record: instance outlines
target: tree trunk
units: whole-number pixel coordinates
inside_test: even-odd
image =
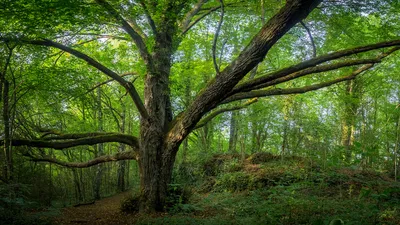
[[[149,118],[141,118],[139,167],[141,191],[140,210],[145,212],[164,211],[167,193],[167,186],[171,179],[172,175],[172,171],[176,153],[176,148],[171,156],[172,150],[167,148],[165,134],[172,119],[172,111],[170,101],[169,77],[171,66],[171,56],[173,52],[172,39],[171,33],[173,35],[175,25],[165,24],[164,31],[159,32],[156,38],[156,46],[154,47],[153,64],[148,68],[148,72],[145,79],[144,98],[145,105]]]
[[[4,150],[5,162],[4,173],[4,177],[6,181],[11,181],[12,179],[12,173],[13,169],[12,160],[12,155],[10,141],[10,126],[9,105],[9,83],[8,81],[4,79],[3,84],[4,85],[3,94],[2,99],[3,97],[3,112],[4,134]]]
[[[119,161],[118,164],[117,179],[117,184],[118,190],[122,192],[125,191],[126,186],[125,183],[125,175],[126,161]],[[126,113],[126,108],[124,103],[122,102],[121,101],[122,107],[121,120],[120,129],[120,133],[125,133],[125,129]],[[121,143],[120,142],[119,148],[119,152],[124,152],[125,150],[125,145]]]
[[[352,148],[354,143],[354,139],[355,127],[357,111],[359,106],[358,102],[359,98],[357,87],[356,80],[351,80],[346,82],[346,88],[345,93],[344,114],[342,120],[342,132],[341,143],[345,150],[345,161],[350,164],[352,157]]]
[[[237,113],[238,112],[234,111],[232,113],[231,111],[230,126],[229,141],[229,145],[228,152],[231,153],[236,153],[237,135],[237,130],[236,121]]]
[[[101,197],[100,192],[101,184],[103,173],[103,166],[104,165],[101,164],[97,165],[96,172],[93,189],[94,189],[94,199],[99,200]],[[98,126],[98,130],[99,132],[103,132],[103,120],[101,100],[101,89],[99,86],[97,89],[97,106]],[[104,149],[104,143],[103,145],[102,143],[98,145],[98,149],[96,157],[103,155]]]

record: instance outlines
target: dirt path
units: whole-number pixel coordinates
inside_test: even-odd
[[[134,224],[135,220],[137,220],[137,216],[133,215],[127,215],[119,211],[120,204],[123,199],[131,194],[131,191],[127,191],[113,196],[96,201],[94,204],[88,205],[84,205],[76,207],[71,207],[65,208],[61,210],[61,215],[54,219],[54,224],[70,225],[83,224],[92,225],[90,224],[101,225],[117,225]]]

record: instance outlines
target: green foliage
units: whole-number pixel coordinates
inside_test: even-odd
[[[252,154],[248,159],[250,163],[255,164],[265,163],[274,160],[276,160],[278,157],[270,153],[264,152],[257,152],[259,153]]]
[[[166,203],[167,210],[172,213],[187,212],[191,212],[195,210],[195,208],[189,204],[189,200],[193,194],[193,190],[189,187],[184,185],[176,184],[170,184],[168,187],[168,193]]]
[[[20,184],[0,184],[0,220],[3,224],[18,225],[25,225],[34,224],[43,225],[52,224],[47,219],[43,219],[43,217],[54,216],[54,212],[50,210],[46,210],[40,207],[40,205],[27,199],[26,194],[27,189],[26,185]],[[34,210],[39,210],[39,213],[29,213]]]

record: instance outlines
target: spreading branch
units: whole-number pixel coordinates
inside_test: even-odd
[[[367,64],[353,72],[349,75],[334,79],[326,82],[322,82],[317,84],[296,88],[281,89],[279,88],[267,90],[253,91],[244,93],[240,93],[225,100],[223,103],[226,103],[239,100],[252,98],[272,96],[277,95],[281,95],[300,94],[321,89],[325,87],[328,87],[341,82],[354,79],[357,76],[363,72],[368,70],[372,68],[375,64]]]
[[[288,75],[308,68],[316,66],[323,63],[341,58],[352,55],[365,52],[382,48],[390,47],[395,46],[400,46],[400,40],[396,40],[392,41],[382,42],[379,43],[339,51],[320,56],[289,67],[270,73],[242,83],[236,86],[228,95],[228,96],[239,92],[243,92],[253,90],[257,86],[274,80]]]
[[[115,142],[120,143],[126,144],[132,146],[136,151],[139,147],[139,142],[137,138],[133,136],[125,134],[113,133],[89,133],[85,134],[69,134],[61,135],[53,137],[49,137],[42,139],[35,139],[31,140],[23,139],[16,139],[10,140],[13,146],[27,146],[41,148],[64,149],[68,148],[85,145],[93,145],[103,143]],[[0,144],[4,144],[4,140],[0,140]]]
[[[102,163],[114,161],[129,160],[138,160],[138,157],[137,152],[133,151],[125,151],[123,152],[119,152],[113,155],[104,155],[93,159],[86,162],[68,162],[62,161],[50,156],[43,156],[37,157],[30,154],[25,154],[25,156],[29,157],[31,161],[36,162],[47,162],[51,163],[70,168],[85,168],[93,166]]]
[[[170,145],[172,145],[171,149],[176,149],[173,145],[179,145],[180,141],[194,128],[203,115],[217,106],[243,77],[251,71],[257,64],[261,62],[274,44],[288,31],[297,23],[306,17],[322,0],[292,0],[286,2],[286,5],[262,27],[258,34],[253,37],[249,44],[240,54],[236,59],[207,84],[206,88],[203,89],[184,113],[177,118],[167,135],[171,141]]]
[[[276,85],[296,79],[307,75],[324,72],[335,70],[346,67],[376,63],[382,62],[381,61],[381,59],[377,58],[373,58],[371,59],[350,60],[333,64],[330,64],[313,67],[302,70],[298,72],[293,73],[283,77],[281,77],[254,87],[253,88],[252,90],[255,90]]]
[[[384,53],[380,55],[374,59],[356,60],[348,62],[338,63],[333,65],[328,65],[312,68],[298,72],[288,76],[281,79],[273,80],[277,83],[282,83],[288,80],[294,79],[307,73],[313,71],[312,73],[319,71],[320,72],[331,70],[339,68],[346,66],[346,63],[348,64],[347,66],[351,64],[356,65],[355,63],[360,64],[365,64],[365,65],[356,70],[349,75],[345,76],[325,82],[308,86],[298,88],[282,89],[279,88],[273,89],[254,91],[238,93],[224,100],[222,104],[244,99],[248,99],[258,97],[263,97],[275,95],[279,95],[298,94],[316,90],[333,85],[340,82],[353,79],[357,76],[363,72],[372,68],[376,64],[382,62],[380,61],[396,51],[400,50],[400,47],[395,47]]]

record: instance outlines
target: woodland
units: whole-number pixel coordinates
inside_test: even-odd
[[[400,24],[400,2],[395,0],[71,0],[0,0],[0,224],[11,224],[330,224],[400,224],[399,146],[400,142]]]

